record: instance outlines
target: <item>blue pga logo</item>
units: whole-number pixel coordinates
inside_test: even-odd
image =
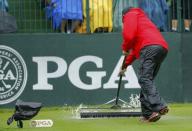
[[[1,45],[0,46],[0,105],[9,103],[13,101],[19,97],[23,91],[26,85],[27,79],[27,70],[26,65],[23,59],[19,53],[15,50],[7,46]]]

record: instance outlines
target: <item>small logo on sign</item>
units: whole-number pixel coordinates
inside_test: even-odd
[[[52,127],[53,125],[53,121],[49,119],[47,120],[32,120],[30,124],[31,127]]]
[[[23,59],[19,53],[15,50],[14,49],[7,46],[1,45],[0,46],[0,105],[9,103],[13,101],[19,97],[23,91],[25,87],[27,80],[27,70],[26,65]]]

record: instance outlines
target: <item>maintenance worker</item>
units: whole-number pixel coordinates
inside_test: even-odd
[[[139,77],[138,81],[141,87],[140,97],[141,107],[143,117],[140,119],[144,122],[155,122],[160,119],[162,115],[168,114],[169,109],[166,103],[160,95],[156,88],[154,84],[154,79],[158,72],[160,68],[161,64],[165,58],[168,52],[168,45],[158,29],[147,16],[142,9],[138,8],[128,7],[130,8],[125,8],[122,12],[122,20],[123,24],[122,35],[123,36],[122,51],[126,58],[125,63],[120,70],[119,75],[123,75],[126,70],[127,66],[131,65],[135,59],[140,59]]]

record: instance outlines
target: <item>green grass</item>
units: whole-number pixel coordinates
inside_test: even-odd
[[[60,107],[54,108],[43,108],[39,113],[33,120],[38,119],[52,119],[54,122],[53,127],[49,128],[33,128],[29,126],[30,121],[25,121],[24,124],[24,128],[22,129],[18,129],[16,125],[16,122],[13,122],[10,126],[6,125],[7,118],[11,116],[13,110],[8,109],[0,109],[0,131],[55,131],[192,131],[192,104],[174,104],[170,105],[170,112],[165,116],[161,118],[159,122],[153,123],[142,123],[137,119],[139,118],[110,118],[88,119],[75,119],[72,114],[72,108],[64,108]]]

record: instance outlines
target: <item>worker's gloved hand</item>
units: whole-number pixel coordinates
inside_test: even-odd
[[[121,67],[118,75],[118,76],[122,76],[120,75],[125,76],[125,74],[126,68],[122,69]]]
[[[122,51],[122,54],[126,56],[130,53],[126,51]]]

